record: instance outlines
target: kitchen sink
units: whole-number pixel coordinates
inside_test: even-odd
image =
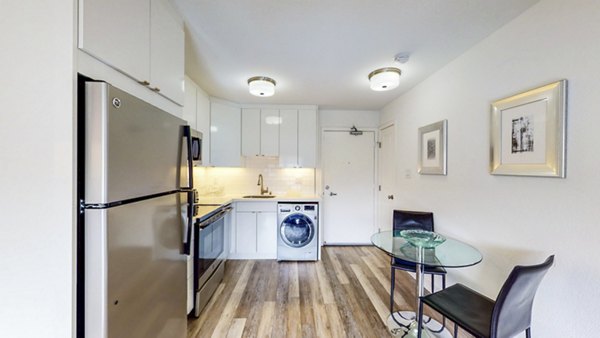
[[[245,195],[247,196],[243,196],[243,198],[273,198],[276,196],[274,195]]]

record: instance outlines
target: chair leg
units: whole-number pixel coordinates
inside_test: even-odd
[[[430,274],[431,282],[431,293],[435,293],[434,285],[436,284],[434,282],[436,274]],[[446,288],[446,278],[445,274],[440,274],[439,276],[441,277],[442,281],[442,290]],[[446,319],[445,316],[442,316],[443,321],[442,322],[442,326],[439,332],[442,332],[445,328],[446,323]],[[424,322],[428,323],[434,318],[430,317],[429,319]],[[436,332],[438,331],[433,331]]]
[[[531,330],[532,329],[528,328],[526,330],[526,338],[531,338]]]
[[[455,322],[454,324],[454,333],[453,337],[456,337],[454,338],[458,337],[458,326]]]
[[[395,269],[393,268],[391,268],[391,279],[390,298],[390,313],[393,313],[394,307],[394,298],[395,280]]]
[[[424,305],[422,301],[419,298],[419,305],[420,303],[418,314],[418,319],[417,334],[417,338],[421,338],[422,333],[423,319],[423,310]]]
[[[442,289],[443,291],[446,287],[446,275],[444,274],[441,275],[442,283]],[[442,316],[443,321],[442,324],[442,328],[445,328],[446,320],[445,316]]]

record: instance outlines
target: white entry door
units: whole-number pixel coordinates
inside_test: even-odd
[[[323,239],[325,244],[370,244],[370,236],[376,232],[374,206],[375,196],[375,131],[365,131],[359,136],[352,135],[347,131],[332,131],[324,130],[322,140],[323,192]]]
[[[378,210],[377,225],[380,231],[388,230],[392,230],[393,213],[394,205],[394,195],[396,183],[395,143],[395,132],[394,125],[390,125],[380,130],[379,137],[378,162]]]

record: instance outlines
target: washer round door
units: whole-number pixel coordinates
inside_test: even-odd
[[[315,235],[315,226],[313,220],[304,214],[294,213],[284,218],[280,225],[280,235],[283,241],[289,246],[296,248],[300,248],[310,243]]]

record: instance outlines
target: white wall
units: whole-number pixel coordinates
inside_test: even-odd
[[[75,23],[75,0],[45,1],[14,1],[2,1],[0,13],[0,75],[0,101],[2,105],[0,113],[0,286],[0,336],[5,337],[71,337],[74,324],[74,224],[75,210],[74,187],[74,106],[75,80],[74,62]]]
[[[377,111],[344,110],[319,110],[319,120],[321,128],[350,128],[355,125],[358,128],[377,128],[379,124],[379,117],[380,113]]]
[[[600,182],[597,171],[600,166],[600,152],[596,148],[600,143],[598,99],[600,88],[600,43],[600,2],[593,0],[564,1],[560,0],[543,0],[419,85],[384,108],[381,122],[395,121],[397,142],[397,208],[434,211],[436,230],[473,244],[483,253],[483,262],[475,267],[450,270],[451,279],[465,283],[494,298],[513,265],[541,262],[549,254],[556,254],[555,265],[543,281],[536,298],[533,317],[533,335],[539,337],[597,337],[597,321],[600,310],[600,261],[598,257]],[[493,176],[488,173],[489,154],[490,102],[500,98],[563,78],[569,80],[568,98],[567,179]],[[448,176],[421,176],[416,173],[417,150],[417,127],[448,118]],[[405,178],[405,171],[410,169],[412,178]]]
[[[274,195],[280,197],[313,197],[315,193],[315,169],[309,168],[279,168],[279,158],[254,158],[250,157],[245,159],[245,167],[241,168],[227,167],[194,167],[194,184],[199,193],[200,197],[218,197],[223,196],[239,198],[244,195],[260,195],[260,188],[257,184],[259,174],[263,174],[263,185]]]

